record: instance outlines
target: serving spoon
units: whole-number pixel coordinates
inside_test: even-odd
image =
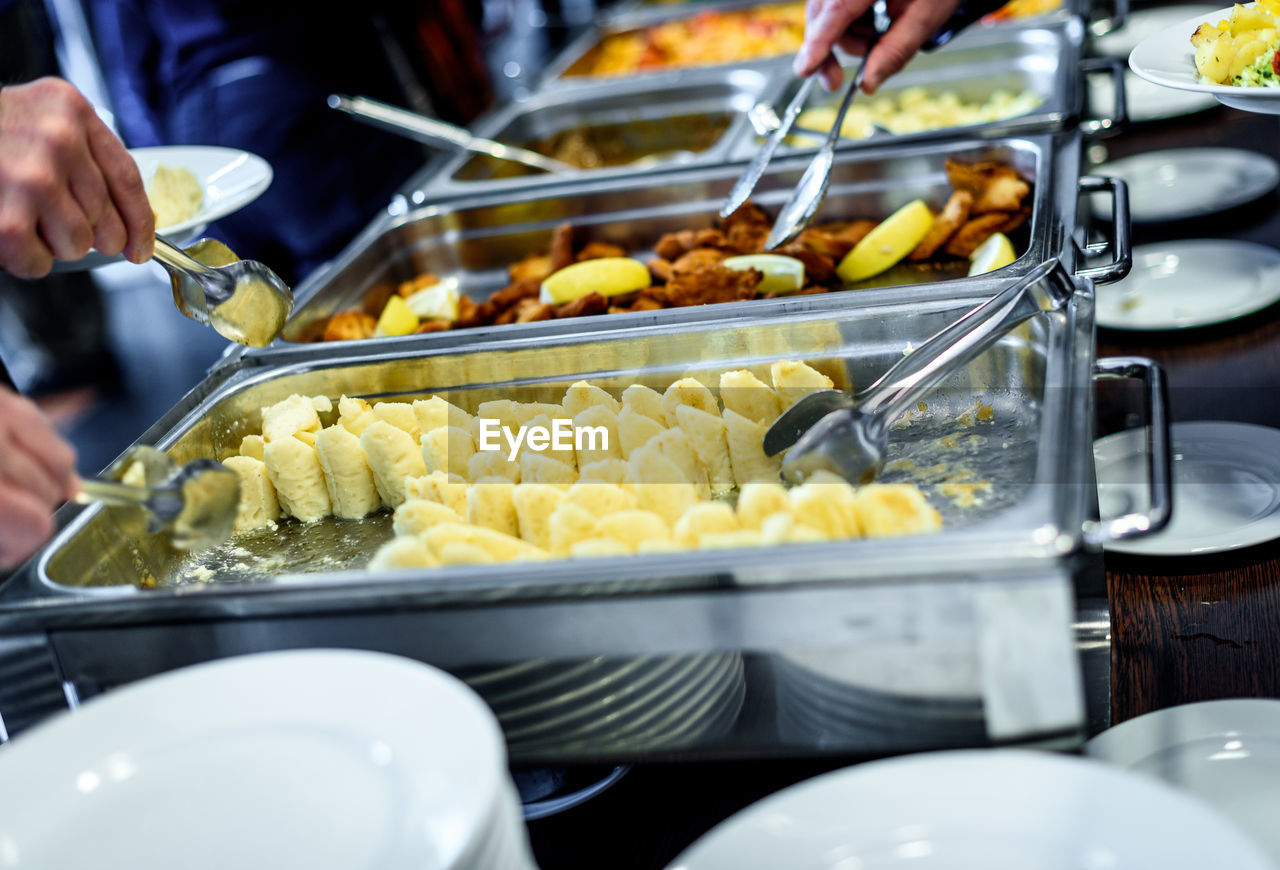
[[[258,261],[240,259],[226,246],[213,240],[203,239],[184,249],[157,233],[155,238],[154,257],[170,275],[176,305],[182,313],[198,322],[211,326],[227,339],[252,347],[264,347],[280,335],[293,308],[294,300],[290,287],[269,268]]]
[[[179,468],[164,454],[152,448],[136,448],[117,466],[142,480],[136,483],[104,478],[83,479],[74,500],[81,504],[101,503],[114,506],[140,506],[150,515],[149,532],[165,532],[175,548],[187,550],[207,549],[226,540],[232,534],[239,501],[239,476],[233,471],[215,460],[197,459]]]
[[[1051,258],[991,299],[978,306],[919,346],[858,395],[827,389],[804,397],[780,416],[765,433],[762,446],[766,454],[775,455],[790,447],[782,466],[782,477],[791,482],[801,482],[818,470],[830,471],[857,485],[872,481],[882,469],[887,451],[889,426],[946,376],[979,355],[1014,328],[1038,313],[1060,310],[1073,296],[1074,286],[1057,258]]]

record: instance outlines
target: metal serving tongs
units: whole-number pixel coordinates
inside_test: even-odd
[[[861,87],[864,75],[866,60],[880,37],[888,30],[891,23],[887,9],[887,0],[875,0],[872,9],[873,32],[868,36],[863,57],[843,98],[835,120],[825,140],[775,224],[766,246],[769,250],[784,244],[800,232],[813,216],[825,195],[833,160],[835,142],[839,137],[844,118],[855,94]],[[804,80],[769,137],[756,153],[745,171],[735,184],[721,210],[720,218],[727,218],[747,201],[754,190],[777,149],[790,132],[808,99],[817,77],[816,72]],[[780,230],[786,230],[789,234],[782,236]]]
[[[373,99],[333,94],[327,98],[328,107],[344,112],[365,123],[431,145],[472,151],[503,160],[513,161],[545,172],[561,172],[576,171],[576,167],[527,149],[472,135],[468,130]]]
[[[239,478],[236,472],[213,460],[197,459],[179,468],[167,455],[153,448],[138,446],[113,467],[123,479],[84,479],[74,501],[83,504],[102,503],[108,505],[144,508],[149,517],[148,532],[165,532],[175,548],[187,550],[205,549],[226,540],[232,534],[239,501]]]
[[[889,426],[952,371],[969,362],[1021,323],[1042,312],[1061,310],[1072,297],[1075,286],[1057,258],[1051,258],[990,300],[978,306],[927,340],[857,396],[834,390],[819,391],[802,398],[773,423],[763,438],[763,449],[770,456],[790,448],[781,466],[784,479],[798,483],[818,470],[830,471],[857,485],[873,480],[882,468],[888,443]]]
[[[183,249],[158,234],[155,238],[154,257],[170,275],[175,304],[182,313],[198,322],[211,326],[227,339],[252,347],[264,347],[280,335],[293,308],[294,300],[290,287],[269,268],[258,261],[240,259],[225,245],[214,240],[202,239]]]

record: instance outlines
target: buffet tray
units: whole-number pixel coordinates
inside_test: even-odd
[[[560,173],[531,173],[502,178],[470,178],[468,173],[484,166],[484,159],[465,153],[454,154],[441,163],[434,162],[405,185],[403,195],[421,202],[433,202],[461,196],[628,175],[662,169],[703,167],[729,162],[732,152],[748,130],[747,110],[759,102],[776,103],[787,80],[758,69],[685,70],[660,82],[630,80],[564,93],[546,92],[506,105],[476,122],[471,129],[478,136],[518,145],[544,139],[576,129],[613,128],[614,135],[646,146],[636,155],[670,153],[668,158],[645,161],[641,166],[624,165],[600,167]],[[726,128],[711,141],[700,127],[724,122]]]
[[[893,433],[893,457],[934,461],[940,437],[961,427],[967,446],[947,456],[992,481],[991,495],[972,508],[937,499],[947,523],[940,534],[784,547],[560,561],[367,574],[359,566],[388,532],[386,518],[282,525],[197,558],[185,557],[142,529],[127,511],[67,508],[64,528],[39,557],[0,587],[0,629],[11,639],[45,638],[69,696],[79,698],[183,664],[258,650],[307,646],[359,647],[404,654],[466,675],[506,718],[516,759],[754,755],[781,752],[872,751],[1080,732],[1079,680],[1069,634],[1072,575],[1084,553],[1081,529],[1088,521],[1093,299],[1089,282],[1075,279],[1076,294],[1063,311],[1038,315],[927,396],[928,411]],[[293,393],[407,398],[432,393],[551,395],[580,377],[618,387],[639,381],[659,386],[687,373],[802,358],[835,373],[845,386],[866,385],[907,350],[1007,284],[1009,279],[988,278],[958,297],[933,288],[875,291],[840,313],[815,312],[544,340],[313,360],[263,369],[250,366],[219,370],[141,438],[179,460],[228,455],[257,424],[257,409]],[[811,708],[832,693],[830,667],[810,679],[795,663],[812,660],[806,651],[875,669],[915,662],[924,681],[959,656],[983,674],[996,667],[1005,692],[1052,688],[1064,700],[1053,715],[972,720],[972,703],[994,705],[984,690],[964,708],[968,731],[862,727],[834,731]],[[1042,637],[1058,639],[1041,655],[983,658],[991,619],[1007,631],[1011,604],[999,602],[1018,588]],[[591,730],[619,711],[607,700],[631,692],[681,711],[696,706],[700,727],[630,719],[624,732]],[[548,694],[534,702],[587,723],[562,732],[508,695],[507,668],[533,668]],[[849,703],[873,705],[867,715],[916,715],[918,704],[860,687]],[[575,708],[554,688],[587,672],[603,694],[591,708]],[[625,674],[640,674],[675,693],[683,673],[696,675],[696,694],[654,697]],[[994,408],[994,420],[979,431],[960,421],[980,402]],[[777,686],[778,655],[789,661],[791,686]],[[782,695],[799,704],[783,717]]]
[[[617,243],[642,260],[664,232],[710,226],[740,169],[726,166],[648,176],[609,179],[507,195],[496,194],[443,203],[374,223],[339,256],[296,289],[297,307],[282,337],[267,348],[244,351],[243,358],[266,364],[338,354],[391,352],[400,347],[423,348],[617,330],[639,326],[662,328],[693,321],[772,316],[799,310],[835,310],[857,305],[863,290],[565,319],[333,343],[297,341],[334,313],[358,305],[370,293],[388,289],[427,270],[456,284],[479,302],[507,284],[507,266],[530,254],[546,250],[554,228],[568,221],[585,237]],[[1068,232],[1076,224],[1080,141],[1078,131],[1056,135],[859,149],[837,155],[830,189],[816,221],[883,216],[919,196],[939,208],[951,191],[944,170],[945,159],[1006,161],[1035,182],[1031,218],[1014,239],[1023,239],[1019,259],[999,275],[1020,275],[1052,256],[1060,256],[1070,268],[1076,263]],[[775,214],[807,166],[806,156],[775,160],[760,182],[754,200]],[[933,280],[957,298],[970,292],[971,279],[961,277],[941,282],[921,271],[891,271],[878,280],[886,284]]]

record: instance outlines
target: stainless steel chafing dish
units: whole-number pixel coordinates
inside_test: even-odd
[[[432,206],[372,225],[335,261],[297,289],[298,307],[282,338],[270,348],[248,352],[248,357],[265,362],[339,353],[386,352],[398,347],[429,347],[648,326],[661,327],[698,320],[776,315],[792,311],[842,308],[857,305],[863,290],[808,296],[549,321],[341,343],[298,343],[311,326],[336,312],[357,305],[379,284],[395,284],[426,271],[457,281],[462,290],[480,301],[507,283],[507,266],[530,253],[546,250],[552,230],[567,220],[591,238],[620,244],[642,258],[665,231],[711,226],[723,199],[740,171],[736,166],[668,173],[660,178],[620,178],[511,195],[496,194]],[[1021,232],[1025,247],[1019,260],[1000,274],[1020,274],[1054,254],[1076,265],[1068,230],[1075,225],[1078,188],[1117,190],[1109,179],[1081,179],[1078,173],[1079,133],[973,142],[932,143],[906,147],[860,149],[838,155],[829,193],[817,221],[886,215],[917,196],[941,206],[951,190],[943,168],[946,159],[1004,161],[1035,182],[1031,219]],[[806,156],[774,161],[753,198],[771,211],[780,207],[808,163]],[[1127,272],[1129,256],[1127,205],[1122,186],[1118,196],[1114,263],[1081,272],[1096,281],[1111,281]],[[967,278],[944,283],[956,297],[971,292]],[[890,272],[881,280],[891,284],[902,272]],[[923,280],[917,271],[906,280]]]
[[[987,136],[1056,129],[1075,122],[1085,134],[1112,130],[1125,122],[1122,65],[1109,59],[1080,60],[1084,26],[1073,17],[1059,24],[1011,29],[982,28],[932,54],[919,54],[875,95],[860,100],[898,99],[905,90],[922,89],[932,97],[948,91],[966,102],[982,105],[1000,90],[1013,95],[1029,92],[1041,100],[1036,107],[1022,114],[983,123],[898,133],[878,129],[865,139],[841,139],[842,147],[865,146],[964,136]],[[1086,81],[1093,75],[1108,75],[1118,96],[1110,116],[1081,119]],[[762,140],[755,129],[744,129],[731,153],[734,160],[749,161]],[[810,98],[807,108],[835,104],[839,96],[818,90]],[[789,103],[801,83],[793,78],[775,105],[778,112]],[[820,141],[820,137],[799,130],[792,136]],[[794,147],[784,145],[782,154]]]
[[[544,142],[558,136],[577,135],[611,145],[635,155],[628,164],[599,166],[566,173],[529,173],[502,176],[497,162],[460,153],[430,165],[406,184],[407,196],[419,196],[423,202],[500,190],[539,187],[584,179],[636,174],[674,166],[685,168],[723,164],[747,129],[746,111],[757,102],[776,103],[786,80],[759,70],[684,71],[660,82],[627,80],[583,91],[542,93],[500,108],[471,126],[476,135],[514,144]]]
[[[67,508],[64,529],[38,558],[0,587],[0,670],[24,675],[0,689],[0,712],[10,732],[64,704],[173,667],[239,652],[306,646],[351,646],[408,655],[453,670],[471,681],[501,715],[516,760],[887,751],[963,742],[1076,739],[1083,726],[1079,665],[1070,635],[1072,580],[1086,562],[1086,546],[1143,525],[1139,518],[1104,525],[1091,520],[1092,294],[1088,281],[1077,281],[1077,293],[1065,310],[1030,321],[940,387],[924,413],[894,437],[896,455],[928,461],[962,413],[982,401],[996,418],[964,454],[948,455],[992,482],[990,498],[970,509],[939,501],[949,522],[937,535],[759,549],[548,562],[369,575],[357,567],[387,531],[385,520],[289,525],[190,563],[113,511]],[[224,366],[141,437],[178,459],[227,455],[256,421],[256,409],[292,393],[400,397],[455,390],[553,391],[580,377],[615,385],[670,380],[692,369],[722,369],[788,357],[815,361],[854,384],[866,384],[901,354],[1006,284],[990,277],[954,293],[936,287],[869,291],[840,313],[809,312],[563,338],[514,339],[498,347],[425,348],[301,361],[273,368]],[[202,567],[213,571],[213,582],[179,583]],[[1079,592],[1096,605],[1103,591],[1087,579]],[[1101,368],[1128,375],[1142,366],[1128,361]]]

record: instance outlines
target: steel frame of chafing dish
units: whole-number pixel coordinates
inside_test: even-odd
[[[374,578],[362,572],[284,576],[269,582],[143,589],[133,585],[76,586],[57,581],[101,571],[129,584],[156,539],[131,541],[100,508],[63,510],[64,528],[46,551],[0,587],[0,660],[21,663],[33,676],[0,692],[0,712],[11,731],[45,713],[59,701],[48,677],[71,701],[150,674],[219,656],[271,649],[318,645],[368,648],[408,655],[448,668],[531,660],[685,655],[735,649],[765,659],[781,648],[869,643],[886,632],[945,625],[948,612],[977,606],[968,597],[972,589],[1021,590],[1027,594],[1065,595],[1090,558],[1083,548],[1090,504],[1092,297],[1090,283],[1077,280],[1077,294],[1065,312],[1043,315],[962,372],[953,386],[989,383],[995,372],[1035,385],[1020,407],[1036,408],[1035,476],[1016,505],[976,523],[929,536],[746,551],[705,552],[530,564],[397,573]],[[992,278],[968,285],[962,298],[934,287],[868,291],[856,310],[760,316],[737,324],[693,323],[607,335],[536,338],[462,348],[427,348],[270,367],[230,366],[215,373],[139,439],[179,454],[234,443],[247,409],[289,392],[399,393],[502,380],[519,371],[524,382],[743,362],[746,358],[835,356],[879,368],[898,354],[904,340],[918,339],[1008,282]],[[782,739],[770,726],[770,690],[757,665],[748,667],[748,709],[736,727],[689,744],[593,748],[542,746],[530,759],[880,751],[892,747]],[[1084,601],[1079,629],[1095,636],[1106,594],[1088,574],[1079,589]],[[1083,723],[1079,712],[1047,732],[1010,735],[1011,739],[1079,738]],[[1078,678],[1065,670],[1053,679],[1056,692],[1079,692]],[[1105,667],[1095,637],[1086,648]],[[1023,687],[1031,675],[1004,674]]]
[[[714,0],[699,4],[697,9],[674,7],[646,7],[638,3],[627,4],[597,23],[587,27],[565,46],[549,64],[538,81],[537,90],[586,87],[609,77],[564,77],[565,73],[602,42],[605,37],[670,21],[682,20],[704,10],[740,10],[768,4],[769,0]],[[1074,20],[1079,22],[1094,36],[1104,35],[1122,26],[1128,16],[1130,0],[1114,0],[1109,13],[1095,18],[1091,14],[1093,5],[1087,0],[1064,0],[1060,9],[1043,15],[1013,20],[990,26],[974,25],[956,36],[951,44],[987,39],[987,34],[994,34],[994,39],[1007,39],[1018,30],[1056,25]],[[778,57],[716,65],[720,68],[766,65]],[[613,78],[640,78],[660,76],[667,70]],[[789,75],[789,62],[783,73]]]
[[[544,247],[553,228],[566,220],[591,232],[594,238],[622,243],[637,239],[652,245],[660,232],[711,223],[722,199],[737,176],[737,167],[724,166],[649,177],[619,178],[526,192],[518,197],[501,194],[442,203],[372,224],[330,265],[321,269],[297,289],[298,304],[285,336],[296,334],[308,323],[357,304],[377,281],[402,281],[428,269],[447,279],[452,273],[485,296],[505,284],[505,266]],[[1114,280],[1126,273],[1131,258],[1125,189],[1109,180],[1082,180],[1078,173],[1080,133],[1073,132],[998,140],[965,140],[849,150],[838,154],[831,190],[819,220],[887,213],[918,195],[942,201],[950,187],[941,168],[945,158],[1004,159],[1035,180],[1028,250],[1000,275],[1019,275],[1051,256],[1060,256],[1069,267],[1079,266],[1069,232],[1075,224],[1080,186],[1110,190],[1120,218],[1114,224],[1114,263],[1080,272],[1096,281]],[[686,322],[781,314],[799,310],[837,309],[857,304],[858,291],[529,323],[343,342],[338,350],[330,343],[302,343],[278,339],[270,348],[231,352],[262,365],[341,353],[381,353],[400,347],[432,347],[623,329],[635,326],[664,327]],[[762,180],[756,200],[770,208],[779,206],[808,162],[805,156],[797,155],[776,161]],[[966,294],[968,278],[958,278],[937,284],[957,296]]]

